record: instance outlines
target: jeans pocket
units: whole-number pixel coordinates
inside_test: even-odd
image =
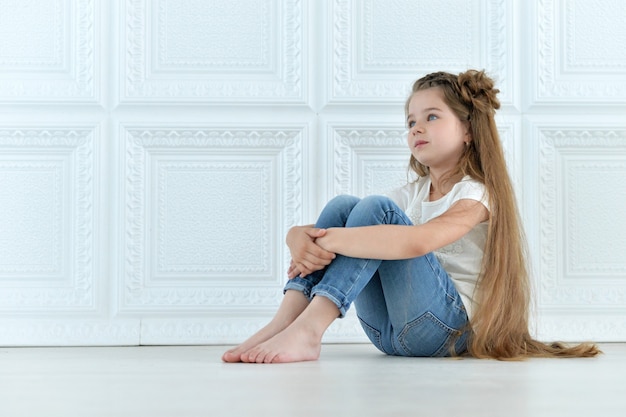
[[[398,337],[399,343],[407,356],[431,357],[450,356],[450,346],[461,333],[459,330],[450,327],[437,318],[432,312],[426,312],[421,316],[407,324],[402,330]]]

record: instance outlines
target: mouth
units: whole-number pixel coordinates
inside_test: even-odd
[[[417,148],[418,148],[426,144],[428,144],[428,142],[423,140],[419,140],[415,142],[414,147]]]

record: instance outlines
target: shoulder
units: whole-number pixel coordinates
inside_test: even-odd
[[[413,181],[406,183],[404,186],[398,187],[387,192],[384,195],[395,201],[401,208],[406,209],[407,207],[425,187],[425,186],[430,184],[429,177],[419,177]]]
[[[475,200],[483,204],[489,210],[489,198],[486,188],[484,184],[466,175],[462,180],[455,184],[450,193],[451,203],[464,199]]]

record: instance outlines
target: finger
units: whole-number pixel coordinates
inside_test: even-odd
[[[327,261],[326,265],[336,257],[335,253],[327,251],[323,249],[318,246],[310,248],[304,258],[311,262],[320,261]]]
[[[287,274],[288,278],[288,279],[292,279],[297,277],[297,276],[301,274],[300,270],[296,267],[290,269]]]
[[[303,263],[299,264],[299,268],[301,272],[301,277],[305,277],[304,276],[323,269],[332,261],[316,262],[311,262],[303,261]]]
[[[315,270],[311,268],[310,264],[308,265],[304,263],[299,263],[297,266],[297,268],[300,272],[300,277],[304,278],[306,276],[310,274],[315,271]]]
[[[310,228],[312,229],[306,229],[305,232],[308,236],[312,238],[316,238],[324,236],[326,233],[326,229],[314,228]]]
[[[332,259],[331,259],[309,258],[302,261],[307,263],[308,268],[311,270],[318,270],[323,268],[329,265],[332,261]]]

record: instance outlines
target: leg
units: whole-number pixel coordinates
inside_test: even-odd
[[[378,274],[359,295],[355,302],[358,317],[367,335],[379,350],[391,355],[412,356],[447,356],[453,353],[460,354],[465,351],[469,328],[467,314],[456,288],[433,254],[430,254],[413,259],[397,261],[383,261],[379,267]]]
[[[286,362],[318,359],[321,346],[321,339],[324,332],[335,318],[343,316],[354,299],[377,271],[381,261],[375,260],[352,258],[339,255],[325,270],[318,285],[312,284],[311,297],[312,301],[297,319],[286,329],[270,339],[240,356],[242,361],[262,363]],[[346,221],[346,227],[389,223],[394,210],[400,210],[389,199],[377,197],[362,199],[352,209]]]
[[[395,351],[390,336],[393,332],[387,308],[387,301],[382,286],[379,273],[377,272],[357,297],[354,303],[359,321],[367,336],[377,349],[387,354],[394,355]]]
[[[464,351],[469,329],[467,315],[460,297],[453,283],[434,255],[428,254],[414,259],[394,261],[382,261],[350,258],[338,256],[328,268],[320,284],[314,287],[311,295],[323,295],[336,303],[342,316],[355,299],[357,312],[366,332],[379,349],[390,354],[412,356],[444,356],[449,354],[452,347],[457,354]],[[378,197],[368,197],[354,207],[346,223],[346,227],[380,224],[412,224],[405,213],[389,200]]]
[[[285,329],[270,339],[241,355],[242,361],[253,363],[281,363],[317,360],[320,354],[322,337],[327,328],[339,316],[339,310],[333,302],[323,297],[315,297],[302,313]]]
[[[241,355],[245,352],[270,338],[284,329],[296,319],[308,305],[309,301],[301,292],[295,291],[287,291],[276,314],[270,322],[240,345],[224,353],[221,359],[225,362],[242,362]]]
[[[264,327],[238,346],[224,353],[222,360],[226,362],[241,362],[243,353],[264,342],[288,327],[304,310],[311,300],[311,289],[323,276],[323,269],[303,278],[298,277],[288,282],[284,290],[285,296],[274,318]],[[337,227],[343,227],[353,207],[358,203],[359,199],[351,196],[338,196],[330,201],[321,213],[315,226],[320,228]],[[249,356],[245,355],[246,362]]]
[[[382,261],[375,259],[369,259],[355,258],[338,255],[327,268],[321,281],[312,289],[312,296],[321,295],[330,299],[337,305],[343,318],[352,303],[376,273]],[[355,227],[385,224],[394,224],[411,225],[410,221],[399,207],[388,198],[379,196],[371,196],[363,199],[353,208],[346,222],[346,227]]]

